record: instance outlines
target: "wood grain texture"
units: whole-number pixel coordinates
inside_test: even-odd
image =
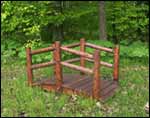
[[[93,89],[92,93],[94,98],[98,99],[100,96],[100,62],[99,64],[100,60],[100,51],[99,50],[95,50],[94,55],[94,64],[93,75],[94,73],[93,78]]]
[[[91,54],[79,51],[75,50],[62,46],[61,49],[67,52],[69,52],[77,55],[82,56],[89,58],[93,58],[93,56]]]
[[[119,77],[119,45],[116,45],[114,49],[114,66],[113,77],[115,81],[118,81]]]
[[[56,63],[52,61],[43,63],[37,64],[35,64],[31,66],[32,69],[36,69],[45,67],[54,65]]]
[[[90,43],[86,43],[86,46],[89,47],[100,50],[108,52],[113,53],[113,49],[100,46],[95,45]]]
[[[52,47],[49,47],[40,49],[34,50],[33,50],[29,53],[33,55],[34,54],[39,54],[44,52],[53,51],[55,49]]]
[[[32,68],[32,57],[30,56],[33,56],[29,53],[31,53],[31,48],[26,48],[26,54],[27,66],[26,67],[27,71],[28,85],[31,86],[32,84],[33,73]]]
[[[64,74],[63,77],[62,92],[68,94],[72,95],[73,94],[81,95],[92,98],[93,96],[92,92],[93,86],[93,77],[88,75],[72,74]],[[106,100],[114,94],[118,86],[118,82],[116,82],[112,80],[104,80],[102,77],[100,83],[99,81],[100,87],[100,89],[99,94],[102,96],[98,96],[100,97],[95,99]],[[34,84],[32,85],[42,87],[44,89],[50,91],[55,91],[55,90],[57,87],[55,83],[56,83],[56,80],[54,76],[51,78],[42,78],[39,80],[34,81]]]
[[[80,50],[81,52],[85,52],[85,40],[86,39],[82,38],[80,40]],[[80,57],[80,65],[81,67],[85,67],[85,57],[81,56]],[[82,74],[84,74],[84,72],[79,72]]]
[[[56,89],[61,89],[63,80],[62,75],[62,71],[61,58],[61,48],[60,50],[61,45],[59,41],[56,41],[55,44],[54,60],[55,60],[55,70],[56,84],[58,88]]]
[[[103,61],[100,61],[100,64],[107,67],[112,68],[113,66],[114,65]],[[94,62],[94,60],[86,58],[84,59],[90,62]]]
[[[79,44],[81,43],[75,43],[73,44],[72,44],[64,46],[65,47],[69,48],[73,48],[81,45]]]
[[[80,72],[85,72],[91,74],[94,72],[90,69],[88,68],[86,68],[72,64],[65,62],[61,62],[62,65],[68,67],[72,69],[82,71]]]
[[[98,46],[88,43],[85,42],[85,39],[81,38],[83,39],[80,39],[80,43],[77,43],[65,46],[61,46],[60,42],[56,41],[51,47],[45,48],[40,49],[31,51],[30,47],[26,49],[27,66],[27,70],[28,84],[34,86],[38,86],[46,90],[50,91],[54,91],[61,92],[69,94],[74,94],[86,96],[92,98],[99,100],[99,99],[104,100],[113,95],[116,90],[118,86],[119,72],[119,47],[117,44],[114,49]],[[53,65],[54,75],[54,76],[50,78],[40,79],[35,81],[31,80],[33,79],[33,69],[41,68],[43,67],[50,66]],[[42,53],[49,51],[53,51],[53,60],[48,62],[37,64],[33,64],[32,66],[32,55]],[[103,80],[101,77],[100,69],[101,65],[112,68],[113,66],[113,80]],[[102,50],[107,52],[114,53],[114,64],[107,63],[100,60],[100,51]],[[64,61],[61,60],[61,54],[62,50],[68,52],[72,53],[76,55],[80,56],[80,58],[75,58]],[[75,70],[78,70],[80,74],[64,74],[63,76],[62,70],[62,66],[65,66]],[[86,46],[95,49],[95,50],[94,54],[87,53],[85,52]],[[88,68],[86,68],[86,60],[92,62],[94,62],[94,66],[92,69]],[[75,46],[80,46],[80,51],[74,50],[69,48],[77,47]],[[70,63],[76,62],[80,60],[80,66],[72,64]]]

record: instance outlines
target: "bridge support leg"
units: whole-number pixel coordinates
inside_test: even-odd
[[[93,89],[92,93],[94,98],[99,99],[100,95],[100,51],[99,50],[95,50],[94,55],[94,67],[93,74],[94,72],[93,85]]]
[[[81,52],[85,52],[85,39],[83,38],[81,39],[80,40],[80,50]],[[81,67],[85,67],[85,57],[81,56],[80,59],[80,65]],[[83,74],[85,73],[81,72],[79,73]]]
[[[116,81],[118,81],[119,77],[119,45],[116,45],[114,49],[114,66],[113,75],[113,79]]]
[[[31,48],[26,48],[26,53],[27,65],[27,69],[26,67],[27,71],[28,83],[29,86],[33,85],[32,84],[32,82],[33,74],[31,66],[32,66],[32,60],[31,55],[32,57],[31,52]]]
[[[60,90],[62,86],[63,80],[62,72],[61,57],[61,48],[60,50],[61,45],[59,41],[56,41],[54,47],[55,45],[55,49],[53,55],[54,53],[53,57],[54,55],[54,60],[56,63],[54,68],[55,70],[54,75],[55,73],[54,77],[55,75],[56,82],[57,90]]]

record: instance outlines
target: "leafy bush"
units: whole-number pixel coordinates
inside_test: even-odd
[[[26,61],[26,55],[25,48],[29,46],[33,50],[47,47],[51,44],[47,44],[43,42],[40,40],[36,40],[34,41],[29,41],[23,46],[17,45],[21,47],[17,47],[12,44],[17,43],[15,42],[13,43],[13,41],[8,45],[9,49],[7,50],[6,51],[4,46],[2,46],[2,61],[6,63],[9,59],[14,57],[19,59],[24,65]],[[127,41],[121,41],[120,44],[120,57],[123,58],[145,58],[149,57],[148,51],[148,45],[145,44],[147,43],[143,43],[139,41],[137,41],[129,45]],[[36,63],[48,61],[52,60],[53,56],[53,55],[48,52],[47,53],[43,53],[39,55],[34,55],[32,59],[33,63]],[[108,41],[90,40],[88,41],[87,39],[87,43],[88,42],[98,45],[106,47],[113,48],[114,46],[114,44],[112,42]],[[113,56],[113,54],[110,54],[103,51],[101,51],[101,55],[102,59],[109,61],[107,62],[111,62],[113,61],[112,58],[108,58]],[[69,58],[79,57],[79,56],[68,53],[69,52],[62,51],[62,60],[71,59]],[[93,53],[94,50],[91,48],[86,48],[86,51],[89,53]],[[61,44],[63,45],[67,45],[67,42],[65,42]],[[76,47],[75,50],[79,50],[80,47]],[[16,55],[16,49],[18,51],[18,55]],[[71,44],[71,41],[68,41],[68,44]],[[73,43],[79,41],[72,41]],[[13,47],[15,50],[12,50]]]

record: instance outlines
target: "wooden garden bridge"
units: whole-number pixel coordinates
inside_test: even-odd
[[[74,94],[81,95],[97,99],[97,100],[101,99],[104,100],[110,96],[112,96],[118,85],[119,61],[119,47],[117,44],[113,49],[95,45],[90,43],[87,43],[84,38],[80,39],[80,43],[76,43],[69,45],[65,46],[61,46],[60,42],[56,41],[53,45],[49,47],[36,50],[31,50],[31,48],[26,48],[27,62],[27,70],[28,84],[31,86],[39,86],[49,91],[57,91],[69,94]],[[33,80],[33,69],[42,68],[42,67],[46,67],[49,66],[53,66],[54,72],[54,76],[50,78],[37,80]],[[41,53],[47,52],[52,50],[53,54],[53,60],[51,61],[38,64],[32,64],[32,55],[38,54]],[[102,76],[100,70],[101,66],[105,66],[111,68],[113,68],[113,80],[101,79]],[[101,51],[105,51],[109,53],[113,53],[114,60],[112,64],[102,61],[101,62],[100,53]],[[61,58],[62,51],[64,51],[80,56],[80,58],[75,58],[69,60],[63,61],[62,62]],[[80,74],[72,74],[62,73],[63,66],[65,66],[72,69],[80,71]],[[86,52],[86,47],[89,47],[95,49],[94,53],[90,54]],[[93,62],[93,67],[92,69],[88,68],[86,68],[86,61]],[[73,48],[78,46],[80,46],[80,51],[78,51],[71,48]],[[77,62],[80,61],[80,66],[71,63],[76,62]]]

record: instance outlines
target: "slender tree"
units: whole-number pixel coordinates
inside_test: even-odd
[[[105,7],[105,2],[103,1],[99,1],[99,32],[100,30],[99,39],[102,40],[106,40],[107,39],[106,28],[106,24],[105,13],[105,9],[104,5]]]

